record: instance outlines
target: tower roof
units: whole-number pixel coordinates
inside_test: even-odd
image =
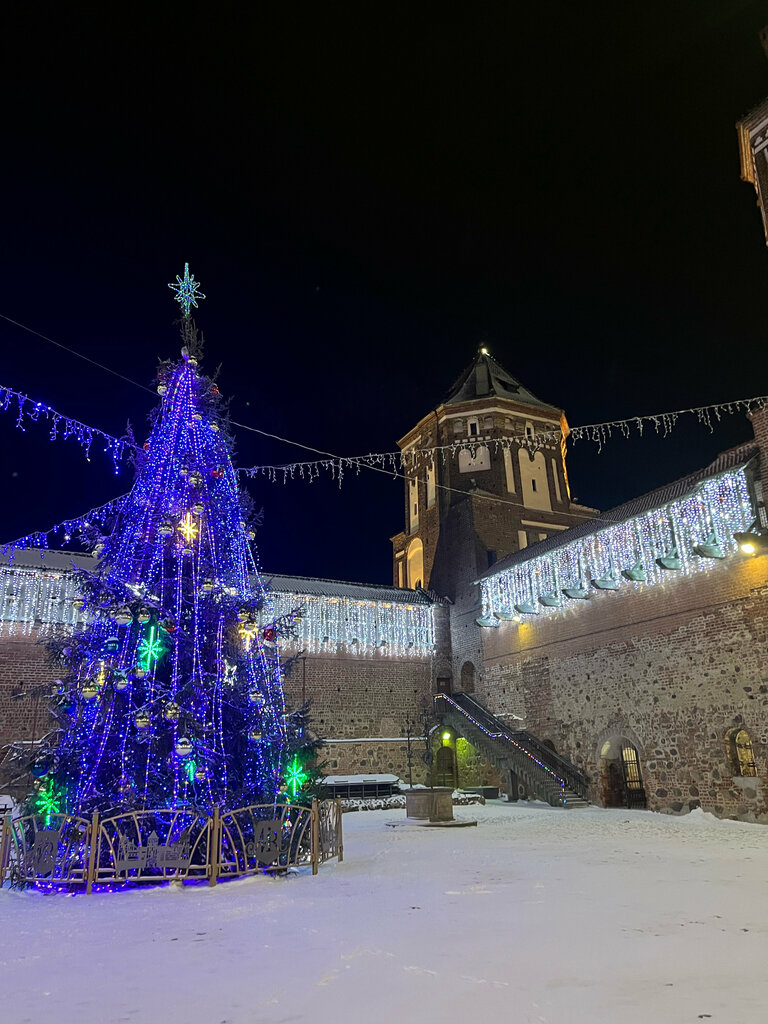
[[[509,400],[525,405],[548,409],[559,408],[539,399],[501,366],[488,352],[486,348],[480,348],[474,360],[462,373],[446,395],[442,404],[448,405],[470,401],[481,398],[497,397]]]

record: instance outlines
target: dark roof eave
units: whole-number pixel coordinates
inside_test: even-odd
[[[415,604],[430,605],[447,603],[445,599],[431,591],[399,588],[382,584],[367,584],[310,577],[291,576],[261,572],[262,579],[269,589],[279,593],[292,593],[309,596],[348,597],[360,600],[368,600],[406,604]]]

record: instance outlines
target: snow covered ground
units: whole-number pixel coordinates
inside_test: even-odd
[[[703,1020],[724,1024],[761,1024],[768,1019],[768,827],[719,821],[698,811],[680,819],[644,812],[552,809],[543,805],[492,805],[456,809],[457,818],[478,818],[478,828],[452,829],[387,828],[385,822],[404,821],[402,810],[344,815],[345,862],[326,865],[317,877],[257,878],[208,888],[162,889],[76,897],[0,892],[0,1023],[116,1024],[270,1024],[305,1021],[317,1024],[499,1021],[559,1024],[673,1024]]]

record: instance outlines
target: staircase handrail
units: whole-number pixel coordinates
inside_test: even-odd
[[[445,694],[437,694],[435,699],[442,698],[452,705],[478,728],[492,739],[509,743],[551,776],[558,784],[561,789],[565,789],[565,780],[524,747],[522,743],[514,739],[510,732],[504,728],[498,729],[496,725],[501,725],[495,717],[475,701],[470,701],[473,706],[474,715],[453,697]],[[454,696],[466,698],[466,694],[458,694]],[[486,724],[482,723],[481,718],[486,719]]]
[[[435,700],[441,698],[454,706],[458,712],[468,718],[471,722],[491,739],[510,744],[533,762],[556,781],[562,791],[567,787],[581,796],[586,796],[588,780],[573,764],[546,746],[526,730],[510,730],[495,716],[474,698],[464,692],[451,695],[437,693]]]
[[[511,734],[519,738],[521,742],[535,750],[553,765],[557,765],[559,770],[572,789],[581,795],[585,795],[588,785],[588,781],[585,775],[571,762],[541,742],[532,734],[526,730],[516,730]]]

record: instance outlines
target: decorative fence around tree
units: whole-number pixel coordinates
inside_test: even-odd
[[[137,811],[102,817],[96,811],[91,818],[54,814],[4,819],[0,836],[0,887],[8,877],[12,883],[52,889],[84,889],[87,894],[95,889],[168,882],[206,881],[213,886],[220,880],[307,866],[316,874],[320,864],[333,858],[343,859],[341,800],[313,801],[311,808],[282,804],[254,805],[222,812],[216,807],[211,817],[193,809]]]

